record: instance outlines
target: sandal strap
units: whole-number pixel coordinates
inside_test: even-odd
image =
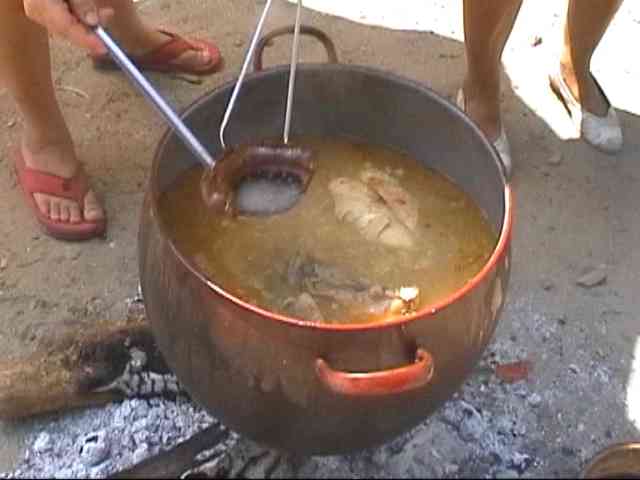
[[[179,57],[186,52],[199,50],[199,48],[193,43],[184,38],[179,35],[169,31],[163,30],[157,30],[160,32],[168,36],[169,38],[166,42],[149,52],[136,58],[136,61],[143,64],[148,63],[160,64],[169,63]]]
[[[27,187],[32,195],[36,193],[48,195],[73,201],[82,207],[84,203],[84,199],[90,188],[87,176],[80,166],[72,178],[65,178],[55,175],[43,172],[24,166],[18,170],[18,174],[21,178],[21,184]]]

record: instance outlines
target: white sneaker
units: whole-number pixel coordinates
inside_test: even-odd
[[[505,175],[508,181],[511,177],[512,171],[512,160],[510,144],[506,135],[505,128],[501,126],[498,138],[492,142],[494,147],[497,151],[504,168]],[[458,92],[456,101],[459,108],[466,112],[465,108],[466,104],[464,93],[462,87]]]
[[[574,123],[576,129],[584,140],[597,149],[605,153],[614,154],[620,151],[623,146],[623,135],[619,120],[615,111],[599,84],[594,78],[596,85],[609,106],[606,117],[601,117],[582,109],[581,105],[574,97],[559,70],[557,73],[549,75],[549,82],[552,90],[568,111]]]

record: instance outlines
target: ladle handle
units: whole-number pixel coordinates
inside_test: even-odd
[[[290,133],[293,99],[298,60],[301,15],[302,7],[302,0],[298,0],[296,18],[294,28],[294,35],[290,68],[289,83],[288,88],[284,126],[283,139],[285,145],[289,143],[289,137]]]
[[[255,50],[253,68],[255,72],[263,71],[263,57],[266,46],[275,38],[281,36],[294,34],[295,30],[295,25],[288,26],[272,30],[263,36],[258,43]],[[335,45],[331,39],[326,33],[319,29],[308,25],[300,25],[300,35],[305,35],[313,37],[322,43],[327,53],[327,62],[332,64],[339,63],[337,52]]]
[[[235,103],[238,97],[250,64],[250,62],[255,53],[256,47],[273,0],[266,0],[266,2],[253,35],[248,49],[246,53],[240,73],[237,79],[222,120],[219,131],[219,137],[221,145],[223,149],[227,149],[224,137],[225,131],[231,115],[235,107]]]
[[[186,125],[145,77],[108,33],[100,25],[94,28],[95,34],[101,39],[110,55],[132,82],[141,92],[156,108],[163,116],[176,133],[195,156],[205,167],[211,168],[215,165],[215,161],[204,147],[197,139]]]
[[[390,395],[402,393],[418,389],[426,385],[431,381],[434,371],[434,362],[432,357],[426,350],[419,348],[416,353],[415,363],[410,365],[388,370],[363,373],[349,373],[335,370],[323,359],[316,360],[316,372],[321,382],[332,392],[339,395],[355,397],[365,397]]]

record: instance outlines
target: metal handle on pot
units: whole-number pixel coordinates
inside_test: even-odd
[[[264,50],[268,43],[277,37],[285,35],[292,35],[295,31],[295,26],[291,25],[273,30],[262,37],[256,46],[255,51],[253,68],[255,72],[263,71],[263,58]],[[303,24],[300,28],[300,34],[311,36],[317,39],[322,43],[326,50],[328,59],[327,63],[339,63],[337,52],[335,45],[329,36],[320,29]]]
[[[411,391],[424,386],[430,382],[434,373],[434,362],[432,357],[426,350],[419,348],[416,353],[415,363],[410,365],[388,370],[363,373],[348,373],[332,369],[325,360],[321,359],[316,360],[316,372],[321,382],[335,394],[357,397],[391,395]]]

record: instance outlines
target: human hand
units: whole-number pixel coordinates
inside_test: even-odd
[[[78,46],[88,49],[97,54],[101,54],[106,51],[104,46],[97,36],[92,32],[90,27],[106,23],[113,14],[113,10],[109,8],[98,8],[94,0],[23,0],[25,13],[30,19],[44,27],[53,34],[61,36]]]

